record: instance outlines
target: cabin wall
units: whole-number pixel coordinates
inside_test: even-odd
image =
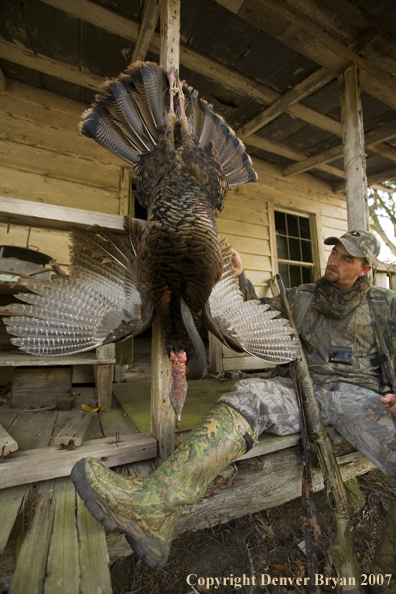
[[[258,296],[273,296],[268,282],[278,271],[277,249],[276,244],[274,211],[278,210],[299,215],[307,215],[310,219],[313,236],[314,266],[313,272],[315,281],[323,274],[328,256],[331,248],[323,244],[324,239],[332,235],[339,235],[347,231],[347,214],[345,198],[333,192],[329,185],[306,174],[287,178],[283,177],[280,168],[260,160],[253,160],[254,167],[258,175],[258,182],[232,189],[227,197],[223,211],[217,214],[216,222],[220,237],[225,238],[241,255],[246,275],[254,285]],[[212,374],[235,369],[252,370],[273,367],[272,364],[264,362],[258,358],[236,353],[221,345],[214,337],[210,343],[210,361]]]
[[[82,113],[87,109],[88,105],[9,79],[7,89],[0,94],[0,116],[2,123],[0,130],[0,195],[50,204],[115,214],[124,214],[128,212],[130,170],[123,161],[80,134],[78,128]],[[0,244],[27,246],[51,255],[62,265],[67,265],[69,261],[68,246],[69,238],[67,233],[47,231],[19,226],[1,224],[0,229]]]

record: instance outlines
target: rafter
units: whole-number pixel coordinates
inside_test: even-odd
[[[256,148],[297,161],[305,161],[308,157],[303,153],[301,153],[279,144],[275,144],[257,135],[251,135],[246,140],[247,144]],[[345,174],[343,170],[333,166],[322,163],[317,166],[318,169],[339,177],[343,178]]]
[[[384,171],[376,174],[369,175],[367,178],[367,186],[370,187],[389,181],[396,180],[396,167]],[[345,191],[345,186],[344,182],[333,185],[334,192],[339,193]]]
[[[228,0],[216,0],[243,19],[269,34],[291,48],[315,62],[328,69],[341,71],[351,63],[356,63],[361,71],[361,88],[365,91],[396,110],[396,80],[385,71],[373,64],[338,41],[296,10],[277,0],[245,0],[237,11],[233,2]]]
[[[159,16],[159,0],[146,0],[144,5],[143,14],[143,18],[136,43],[133,52],[131,61],[132,63],[138,60],[145,60],[149,46],[157,24]]]
[[[396,136],[396,123],[395,123],[380,129],[369,132],[365,135],[365,146],[373,152],[383,155],[392,160],[396,160],[396,149],[384,143]],[[321,165],[342,157],[343,153],[343,145],[341,144],[334,147],[300,162],[291,165],[284,169],[283,176],[292,176],[311,169],[316,168]]]
[[[48,58],[34,54],[30,51],[26,50],[4,41],[0,40],[0,58],[10,61],[43,73],[48,74],[74,84],[93,90],[99,90],[100,86],[103,82],[103,78],[90,73],[86,69],[83,73],[76,67]]]

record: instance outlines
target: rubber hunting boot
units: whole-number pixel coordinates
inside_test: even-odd
[[[74,466],[71,476],[76,489],[89,511],[108,530],[124,533],[135,554],[142,559],[151,569],[158,570],[164,566],[167,560],[175,526],[184,506],[198,501],[214,478],[227,466],[246,452],[253,445],[254,433],[249,422],[239,413],[229,406],[220,403],[215,405],[191,432],[187,441],[177,448],[173,454],[157,469],[146,478],[127,478],[110,470],[93,458],[82,459]]]

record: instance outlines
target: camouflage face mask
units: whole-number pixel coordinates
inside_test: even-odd
[[[365,299],[367,292],[371,286],[369,279],[365,276],[358,278],[353,288],[349,291],[345,292],[341,292],[335,287],[334,287],[323,277],[316,282],[316,289],[312,307],[328,318],[342,318],[349,314],[354,309]]]

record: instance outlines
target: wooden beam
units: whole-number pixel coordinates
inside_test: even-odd
[[[367,178],[367,187],[373,187],[378,184],[382,184],[383,182],[396,180],[396,168],[392,168],[375,174],[369,175]],[[345,191],[345,183],[341,182],[333,185],[333,189],[335,193],[340,193]]]
[[[283,175],[287,177],[301,173],[332,161],[339,158],[343,156],[343,145],[337,145],[337,146],[322,152],[297,163],[289,166],[284,169]]]
[[[302,100],[329,82],[337,76],[338,72],[334,71],[330,71],[321,68],[313,73],[284,95],[279,98],[267,108],[246,124],[237,130],[238,135],[245,139],[245,138],[268,124],[295,104]]]
[[[382,64],[382,68],[386,69],[392,74],[395,72],[396,45],[394,37],[387,31],[372,19],[365,14],[357,5],[347,0],[311,0],[308,2],[305,0],[288,0],[288,4],[290,4],[303,13],[325,31],[338,38],[344,39],[345,43],[349,43],[356,31],[362,31],[371,29],[376,35],[374,48],[375,54],[370,52],[372,62],[376,58],[380,60]],[[367,53],[365,47],[360,53],[365,57]],[[383,65],[385,60],[386,67]]]
[[[367,182],[370,187],[372,184],[381,183],[387,181],[392,181],[396,179],[396,168],[392,168],[379,173],[368,176],[368,178]]]
[[[157,451],[157,441],[150,433],[140,433],[111,438],[108,437],[84,442],[80,448],[73,450],[62,450],[54,446],[16,452],[12,458],[8,459],[0,465],[0,489],[69,475],[75,463],[84,457],[93,456],[104,463],[108,467],[154,458]]]
[[[86,71],[82,72],[76,67],[42,56],[36,55],[29,51],[4,41],[0,40],[0,58],[55,77],[80,86],[96,91],[100,90],[100,86],[105,79],[97,76]]]
[[[365,136],[365,147],[392,160],[396,160],[396,149],[384,143],[383,140],[388,140],[396,136],[396,123],[385,126],[381,126],[380,129],[368,132]],[[343,144],[337,146],[322,152],[285,168],[283,174],[285,176],[291,176],[313,168],[320,168],[321,165],[332,161],[339,158],[343,155]]]
[[[88,228],[95,224],[117,232],[123,231],[123,217],[118,215],[108,214],[92,211],[36,202],[8,197],[0,196],[0,221],[7,224],[24,225],[46,229],[54,229],[64,231],[70,231],[73,227],[82,228]],[[146,225],[146,221],[140,221],[144,228]]]
[[[178,72],[180,61],[180,0],[160,0],[160,16],[161,20],[160,49],[160,65],[168,72],[173,66]]]
[[[281,93],[233,70],[187,46],[182,45],[180,58],[181,64],[223,85],[227,88],[249,96],[264,104],[272,103],[281,97]],[[42,0],[47,4],[55,7],[75,17],[136,42],[139,32],[139,27],[138,23],[99,6],[90,0],[70,0],[66,3],[62,0]],[[288,111],[291,115],[316,126],[340,136],[342,135],[340,122],[315,110],[305,106],[295,104]],[[90,88],[91,78],[86,79],[84,75],[76,68],[67,65],[67,72],[72,72],[77,84]],[[150,43],[149,49],[158,55],[160,51],[160,36],[155,32]],[[7,54],[10,60],[19,63],[19,53],[12,50],[15,46],[7,44]],[[34,54],[30,54],[30,67],[37,70],[36,65],[42,69],[44,62],[34,62]],[[58,62],[58,77],[63,77],[63,64]],[[0,57],[2,57],[2,46],[0,42]]]
[[[300,153],[282,145],[275,144],[257,135],[252,135],[244,139],[246,144],[263,150],[269,152],[300,162],[304,162],[309,159],[304,153]],[[321,162],[316,165],[316,168],[327,172],[333,175],[343,178],[344,176],[344,171],[336,167]],[[284,172],[288,170],[291,167],[295,167],[292,165],[285,169]],[[299,166],[299,163],[295,164]],[[304,171],[305,169],[300,170]]]
[[[272,121],[281,114],[285,112],[295,104],[303,100],[328,83],[339,74],[339,70],[329,70],[325,68],[320,68],[279,98],[274,103],[237,131],[239,135],[245,137],[252,134]],[[371,28],[358,37],[350,46],[353,51],[359,51],[365,46],[372,41],[374,32]]]
[[[362,109],[360,97],[359,74],[358,67],[354,63],[341,74],[339,79],[341,94],[341,115],[343,130],[343,148],[346,192],[347,199],[348,229],[360,229],[369,230],[369,218],[367,192],[366,162],[364,136]]]
[[[154,33],[159,17],[159,0],[146,0],[144,4],[142,22],[139,33],[133,52],[131,61],[132,63],[138,60],[144,61],[146,57],[150,42]]]
[[[54,442],[54,446],[66,446],[79,447],[82,445],[85,434],[93,417],[93,413],[83,411],[79,411],[55,437]]]

